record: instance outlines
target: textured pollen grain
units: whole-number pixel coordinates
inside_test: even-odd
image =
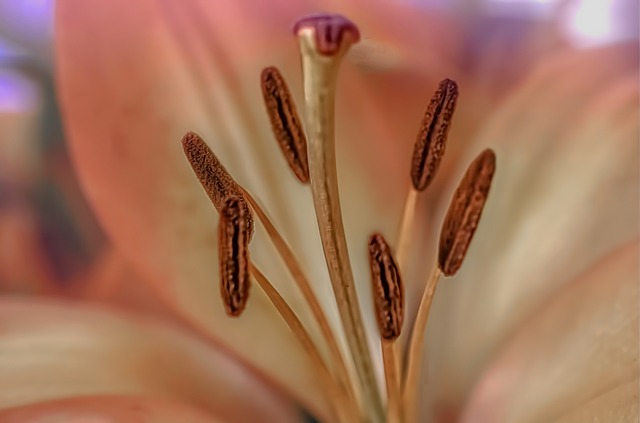
[[[413,185],[416,190],[421,191],[427,188],[435,176],[445,152],[447,137],[458,96],[458,88],[456,83],[449,79],[441,81],[438,88],[434,94],[426,111],[419,130],[414,148],[411,170],[411,177]]]
[[[330,56],[336,54],[340,49],[344,41],[345,37],[349,37],[351,42],[357,42],[360,38],[359,30],[355,24],[343,16],[335,14],[319,14],[306,17],[298,20],[294,26],[294,33],[297,34],[303,29],[309,28],[313,29],[315,36],[316,46],[319,52],[323,55]]]
[[[298,179],[305,184],[309,182],[309,168],[307,154],[307,144],[305,134],[294,103],[284,79],[276,67],[269,67],[264,69],[261,75],[261,87],[266,108],[272,127],[274,135],[282,151],[289,166]]]
[[[250,238],[245,209],[240,198],[235,196],[231,196],[224,200],[220,211],[219,232],[220,292],[227,314],[232,317],[238,317],[245,308],[248,299],[250,285],[249,262],[249,254],[248,247]]]
[[[373,288],[374,302],[376,310],[376,316],[381,336],[384,340],[394,340],[400,335],[402,327],[404,312],[404,292],[402,282],[397,265],[394,259],[390,249],[383,236],[379,234],[375,234],[370,237],[368,246]]]
[[[494,152],[488,148],[480,154],[470,165],[458,186],[452,199],[442,227],[439,246],[438,261],[439,267],[444,274],[448,276],[454,275],[461,266],[480,219],[490,189],[493,176],[495,172],[496,160]]]
[[[252,215],[241,189],[222,165],[213,152],[199,135],[194,132],[187,132],[182,139],[183,150],[195,174],[217,211],[220,213],[223,203],[228,196],[237,196],[242,205],[247,221],[247,225],[250,238],[253,234],[253,220]]]

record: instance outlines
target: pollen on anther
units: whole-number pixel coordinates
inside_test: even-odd
[[[402,327],[404,314],[404,290],[398,267],[389,246],[383,236],[379,234],[373,234],[370,238],[368,246],[373,288],[374,302],[379,330],[382,338],[386,340],[394,340],[400,335]]]
[[[411,171],[412,182],[415,189],[421,191],[427,188],[435,176],[445,152],[447,137],[458,96],[458,88],[456,83],[449,79],[441,81],[438,88],[434,94],[426,111],[419,130],[414,148]]]
[[[495,172],[495,153],[488,148],[480,154],[470,165],[458,186],[452,199],[442,227],[438,256],[438,265],[442,272],[448,276],[454,275],[461,266],[482,214],[489,192],[493,176]]]
[[[238,317],[245,308],[248,299],[250,285],[249,260],[249,251],[248,247],[250,239],[247,217],[241,199],[236,196],[230,196],[223,201],[220,213],[219,229],[218,233],[219,238],[220,292],[227,314],[232,317]]]
[[[315,35],[316,47],[321,54],[329,56],[334,55],[341,47],[344,41],[348,38],[351,43],[359,41],[360,37],[359,30],[355,24],[343,16],[335,14],[317,14],[302,18],[295,23],[294,28],[294,34],[299,34],[301,30],[309,28],[313,30]]]
[[[182,137],[182,144],[185,155],[199,181],[215,208],[220,214],[223,203],[227,197],[234,196],[238,198],[241,203],[244,210],[247,221],[249,236],[253,236],[253,222],[252,215],[247,202],[244,197],[242,190],[220,162],[216,156],[206,143],[197,133],[189,131]]]
[[[261,85],[266,108],[272,127],[274,135],[285,157],[289,166],[300,182],[309,183],[309,168],[307,154],[307,146],[305,134],[293,100],[284,79],[276,67],[268,67],[263,70],[261,77]]]

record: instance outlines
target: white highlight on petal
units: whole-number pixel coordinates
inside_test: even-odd
[[[623,0],[577,0],[569,3],[563,22],[563,28],[569,38],[578,45],[585,47],[610,43],[637,36],[637,28],[629,28],[624,19],[628,19],[627,13],[634,13],[637,22],[638,9],[636,5],[634,10],[631,2]]]

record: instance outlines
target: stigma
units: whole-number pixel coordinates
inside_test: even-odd
[[[356,25],[343,16],[324,14],[302,18],[293,26],[301,52],[304,99],[304,114],[299,113],[284,76],[275,66],[268,67],[259,75],[265,107],[276,141],[293,176],[311,191],[317,224],[326,264],[342,325],[348,344],[348,354],[343,354],[338,345],[337,338],[311,286],[312,275],[307,275],[286,241],[251,194],[233,179],[203,139],[191,131],[181,139],[185,155],[202,187],[220,216],[218,224],[221,298],[230,317],[240,318],[245,307],[251,307],[249,296],[252,279],[265,292],[307,353],[331,406],[332,420],[343,423],[416,423],[420,370],[423,365],[425,331],[431,305],[441,276],[453,276],[462,266],[488,197],[496,163],[495,153],[487,148],[472,162],[454,194],[442,227],[437,258],[429,275],[415,320],[405,319],[403,273],[406,269],[418,195],[427,189],[435,178],[444,155],[458,97],[458,86],[452,79],[443,79],[427,105],[423,120],[419,123],[411,164],[407,172],[407,194],[395,251],[384,235],[371,228],[371,238],[362,241],[363,249],[368,250],[371,276],[371,293],[375,307],[375,315],[365,315],[360,308],[343,222],[336,167],[334,106],[339,69],[351,46],[360,40],[360,32]],[[329,357],[324,357],[308,331],[262,271],[251,261],[250,248],[255,224],[262,225],[298,287],[322,333],[322,340],[328,348]],[[380,364],[375,362],[365,330],[365,321],[377,321],[383,361],[385,393],[380,391],[375,369]],[[403,331],[409,331],[410,341],[405,351],[396,341]],[[404,321],[414,321],[413,327],[403,327]]]

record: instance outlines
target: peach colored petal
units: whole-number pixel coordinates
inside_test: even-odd
[[[193,423],[218,423],[223,422],[190,406],[169,401],[140,397],[104,396],[106,397],[83,397],[35,404],[0,411],[0,420],[4,423],[172,423],[176,422]]]
[[[233,360],[224,352],[206,343],[183,328],[160,320],[149,320],[135,314],[118,312],[111,309],[71,302],[58,301],[3,299],[0,303],[0,408],[14,407],[38,402],[93,395],[142,395],[172,399],[209,411],[225,421],[296,421],[297,417],[293,405],[270,386]]]
[[[640,202],[637,184],[638,164],[638,91],[636,49],[630,45],[590,51],[570,52],[543,63],[528,79],[495,113],[474,141],[468,157],[487,147],[495,148],[497,158],[496,175],[483,217],[460,273],[452,280],[444,280],[435,299],[428,339],[431,351],[432,383],[437,383],[437,402],[454,408],[459,407],[469,389],[494,350],[524,317],[553,293],[557,287],[576,277],[609,250],[632,239],[638,232],[638,206]],[[436,218],[437,223],[444,212],[444,206]]]
[[[637,419],[637,410],[629,407],[631,398],[627,384],[637,385],[639,345],[638,298],[639,246],[637,241],[618,249],[579,278],[558,290],[549,302],[534,312],[525,324],[520,327],[491,364],[476,388],[463,418],[465,422],[489,421],[496,422],[529,422],[552,421],[562,416],[580,415],[582,406],[602,414],[614,412],[617,406],[627,404],[625,413],[627,420],[631,411]]]
[[[83,301],[92,301],[115,306],[149,315],[174,318],[174,310],[159,297],[150,284],[147,284],[120,252],[111,246],[107,246],[100,254],[96,256],[86,272],[70,283],[70,296]]]
[[[59,51],[58,71],[63,109],[81,181],[95,210],[115,244],[136,267],[144,278],[154,282],[164,297],[199,321],[244,359],[253,361],[259,369],[282,383],[317,410],[323,408],[323,400],[302,350],[259,290],[253,290],[250,306],[242,319],[227,319],[218,296],[215,228],[217,216],[189,168],[178,142],[185,131],[193,128],[214,143],[224,133],[227,143],[218,143],[216,149],[225,163],[237,156],[240,143],[232,143],[222,128],[230,119],[211,102],[228,101],[228,112],[235,112],[235,102],[224,93],[224,84],[209,61],[207,43],[198,32],[211,27],[196,20],[205,16],[192,4],[182,9],[177,2],[96,2],[60,3],[57,12]],[[254,167],[247,163],[239,179],[244,183]],[[214,93],[203,78],[217,83]],[[235,139],[243,141],[244,135],[235,133]],[[292,372],[280,372],[286,367]]]

